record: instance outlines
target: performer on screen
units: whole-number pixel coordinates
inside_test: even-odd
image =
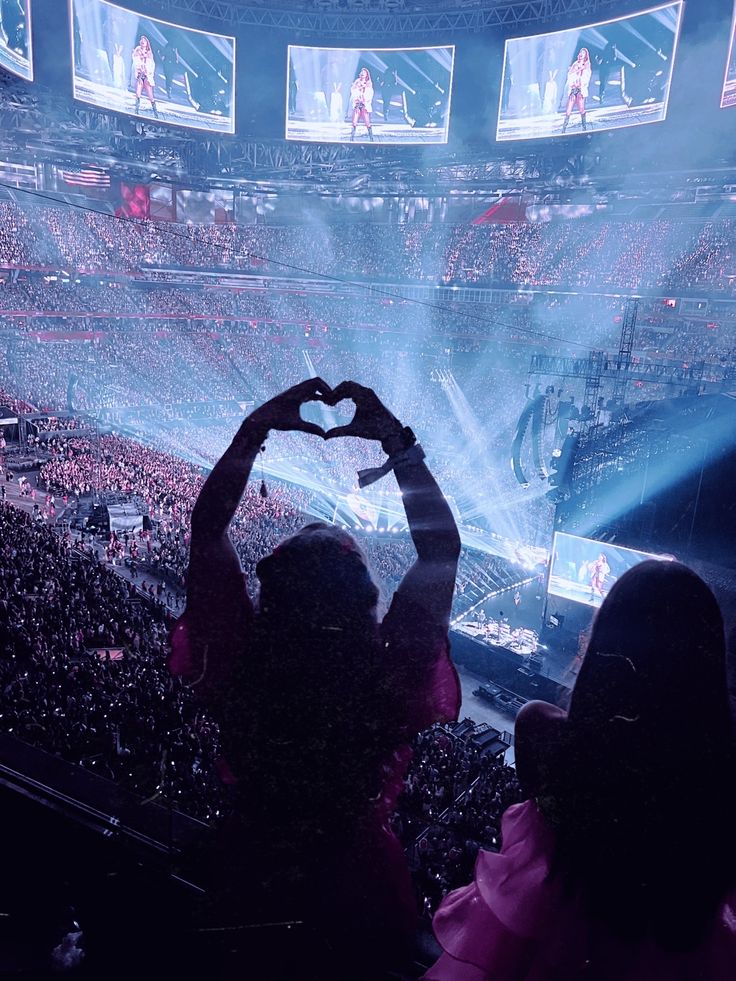
[[[587,48],[582,48],[577,57],[568,70],[567,79],[568,95],[565,118],[562,131],[564,134],[567,128],[573,108],[577,108],[581,115],[582,129],[586,131],[586,99],[588,95],[592,71],[589,52]]]
[[[593,602],[596,596],[603,599],[603,589],[606,579],[611,571],[605,554],[601,552],[599,556],[589,567],[591,592],[590,600]]]
[[[355,139],[356,126],[362,121],[367,128],[370,140],[373,141],[373,136],[371,118],[374,90],[370,73],[364,66],[351,86],[350,94],[352,109],[352,124],[351,141]]]
[[[155,118],[159,117],[154,93],[155,75],[155,62],[149,39],[145,36],[141,36],[138,46],[133,49],[132,58],[133,72],[135,79],[135,113],[139,112],[141,95],[144,91],[151,104]]]

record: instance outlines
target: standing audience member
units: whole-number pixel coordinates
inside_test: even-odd
[[[292,388],[252,412],[210,475],[194,508],[186,612],[173,632],[171,667],[198,688],[219,724],[236,814],[225,831],[219,881],[224,910],[239,923],[292,920],[302,923],[320,945],[319,977],[344,977],[346,957],[352,960],[351,977],[375,977],[379,966],[402,956],[412,937],[417,915],[406,859],[390,825],[409,759],[411,737],[433,723],[457,716],[460,686],[448,656],[448,625],[460,540],[450,509],[426,465],[413,433],[398,422],[371,390],[347,381],[334,390],[317,377]],[[329,438],[349,436],[380,441],[401,489],[417,559],[403,579],[382,622],[377,619],[378,592],[355,540],[341,529],[320,523],[307,525],[259,562],[260,598],[254,609],[228,531],[260,448],[271,430],[295,430]],[[325,432],[300,417],[301,405],[314,400],[333,405],[345,398],[357,405],[353,423]],[[274,952],[268,976],[285,976]]]
[[[630,570],[613,586],[597,616],[568,713],[542,702],[530,703],[518,716],[516,734],[517,769],[527,801],[509,808],[503,818],[501,854],[480,853],[472,884],[449,895],[434,918],[434,930],[445,953],[426,976],[427,981],[478,981],[496,979],[630,981],[726,981],[733,978],[736,959],[736,795],[733,742],[726,682],[724,633],[721,614],[713,594],[696,574],[678,563],[647,561]],[[695,828],[703,830],[695,842],[691,836]]]

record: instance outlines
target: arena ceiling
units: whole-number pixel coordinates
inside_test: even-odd
[[[424,34],[473,31],[502,27],[510,29],[532,24],[543,25],[572,16],[588,16],[628,9],[632,5],[625,0],[159,0],[158,7],[162,12],[192,14],[233,26],[266,26],[276,29],[315,32],[327,37],[367,34],[389,36],[410,33]]]

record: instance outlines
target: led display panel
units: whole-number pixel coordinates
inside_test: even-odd
[[[605,597],[616,580],[627,571],[644,560],[651,559],[672,562],[672,557],[649,553],[564,533],[558,532],[554,534],[548,590],[549,594],[573,601],[587,604],[594,608],[600,607]]]
[[[421,48],[390,49],[328,48],[289,45],[288,51],[285,139],[312,142],[339,143],[371,141],[386,144],[445,144],[448,138],[455,48],[451,45]]]
[[[735,2],[731,30],[729,48],[725,77],[721,100],[721,108],[731,107],[736,105],[736,4]]]
[[[638,13],[578,28],[506,41],[496,137],[500,141],[543,138],[616,129],[663,121],[666,117],[683,7],[681,0]]]
[[[31,0],[0,0],[0,67],[27,80],[33,80],[33,68],[31,22]]]
[[[105,0],[71,0],[74,97],[95,106],[136,116],[143,119],[222,134],[235,133],[235,39],[143,16]]]

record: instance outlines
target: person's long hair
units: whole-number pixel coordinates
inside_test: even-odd
[[[719,607],[710,589],[694,572],[675,562],[646,561],[625,574],[612,588],[594,622],[587,650],[571,699],[568,718],[537,800],[555,829],[557,844],[556,869],[582,897],[589,916],[631,940],[653,939],[671,951],[697,946],[730,888],[736,886],[736,803],[733,741],[726,681],[724,628]]]
[[[279,876],[299,875],[305,863],[323,861],[325,850],[335,853],[352,842],[381,789],[381,765],[395,744],[388,707],[391,695],[384,687],[377,610],[379,593],[356,542],[342,529],[314,523],[283,543],[259,563],[260,598],[250,641],[226,695],[220,718],[224,754],[237,778],[237,805],[255,841],[263,831],[265,838],[261,845],[265,863]]]

